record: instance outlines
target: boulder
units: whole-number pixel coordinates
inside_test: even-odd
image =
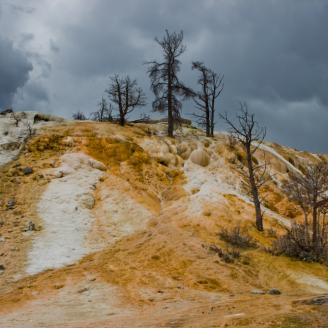
[[[90,166],[94,168],[102,171],[106,171],[106,166],[102,163],[98,161],[94,160],[90,160],[89,163]]]
[[[210,161],[210,158],[206,151],[205,151],[202,149],[197,149],[193,151],[190,156],[190,160],[195,164],[205,167],[209,165]]]

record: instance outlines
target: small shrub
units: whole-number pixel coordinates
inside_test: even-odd
[[[215,245],[211,245],[209,248],[209,249],[217,254],[224,262],[229,263],[233,263],[235,260],[240,258],[240,252],[236,249],[233,248],[233,249],[227,251],[223,250]]]
[[[288,160],[288,162],[294,166],[295,166],[295,162],[293,158],[289,157]]]
[[[73,113],[72,118],[75,120],[85,120],[87,119],[84,113],[80,111],[75,112],[77,113]]]
[[[237,145],[238,141],[233,135],[229,134],[228,137],[228,146],[231,150],[235,149],[236,145]]]
[[[328,241],[327,236],[321,236],[320,241],[321,245],[315,246],[310,239],[310,236],[306,233],[305,224],[298,224],[300,225],[295,225],[283,235],[279,237],[274,241],[270,250],[269,250],[271,254],[276,255],[286,255],[286,256],[308,262],[315,262],[324,263],[328,265]]]
[[[255,241],[247,234],[242,234],[240,227],[236,227],[232,229],[231,230],[223,229],[219,232],[219,237],[224,241],[234,246],[236,246],[242,248],[253,248],[257,246]]]
[[[276,238],[277,237],[277,233],[276,230],[274,230],[271,226],[266,232],[268,237],[272,238]]]

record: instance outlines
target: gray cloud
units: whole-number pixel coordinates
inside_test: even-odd
[[[50,38],[49,43],[50,50],[54,52],[55,53],[56,53],[60,52],[60,48],[59,47],[55,42],[55,41],[51,39]]]
[[[19,5],[14,4],[10,3],[9,5],[12,9],[14,11],[19,12],[17,13],[32,14],[35,10],[35,8],[29,6]]]
[[[149,90],[149,82],[143,62],[160,56],[160,51],[154,40],[155,36],[162,36],[166,27],[170,30],[184,30],[187,50],[183,57],[181,77],[187,84],[195,87],[196,73],[190,70],[191,60],[202,60],[218,72],[225,74],[225,89],[219,102],[219,110],[234,113],[238,107],[238,101],[247,100],[250,108],[264,124],[268,126],[269,138],[298,148],[322,151],[328,151],[328,146],[325,141],[325,126],[328,122],[328,45],[326,32],[328,28],[328,3],[324,0],[287,0],[268,1],[258,0],[187,0],[178,1],[174,0],[94,0],[86,6],[82,0],[70,1],[59,0],[55,2],[46,0],[42,4],[37,0],[16,0],[14,4],[17,8],[3,9],[0,30],[7,34],[28,53],[34,68],[31,80],[23,89],[25,97],[33,107],[33,100],[36,107],[68,116],[77,109],[87,112],[93,111],[107,84],[108,75],[114,73],[127,73],[136,78],[147,92],[150,105],[153,97]],[[33,83],[42,87],[47,96],[42,98],[40,93],[33,93]],[[192,102],[187,102],[184,107],[184,116],[192,113]],[[15,16],[15,27],[7,28]],[[17,7],[22,7],[34,10],[22,11]],[[223,123],[218,121],[218,128],[224,128]]]
[[[48,90],[44,87],[41,82],[37,80],[35,81],[28,81],[24,87],[18,90],[15,96],[15,108],[18,107],[24,110],[37,110],[42,111],[48,107],[49,97]]]
[[[33,68],[32,64],[28,60],[23,53],[13,47],[12,42],[9,41],[0,37],[0,102],[0,108],[2,107],[11,106],[13,98],[18,89],[19,88],[24,86],[27,81],[29,77],[29,73]]]

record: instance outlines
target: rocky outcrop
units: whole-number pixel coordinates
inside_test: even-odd
[[[27,139],[33,134],[34,134],[37,128],[46,124],[63,121],[63,119],[55,116],[34,112],[15,112],[11,109],[8,109],[0,112],[0,166],[9,162],[15,158],[19,153]]]

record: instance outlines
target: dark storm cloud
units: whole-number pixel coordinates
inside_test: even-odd
[[[184,30],[187,51],[182,58],[181,78],[186,84],[195,87],[196,73],[190,70],[191,60],[201,60],[217,71],[225,74],[225,89],[219,102],[219,109],[233,114],[238,107],[238,100],[247,101],[250,108],[264,124],[268,126],[269,138],[300,148],[328,151],[328,146],[325,141],[325,127],[328,117],[328,36],[328,2],[324,0],[309,1],[305,0],[206,0],[202,1],[150,0],[96,0],[86,3],[81,0],[68,1],[60,0],[55,2],[47,0],[41,5],[38,0],[15,0],[16,7],[36,8],[27,15],[21,11],[23,19],[17,31],[18,35],[33,35],[33,40],[26,40],[24,47],[31,47],[29,53],[34,55],[31,59],[38,72],[30,79],[44,79],[36,83],[40,85],[45,84],[43,90],[50,90],[48,111],[60,110],[60,114],[68,116],[78,109],[88,112],[93,111],[107,85],[109,73],[127,73],[136,78],[148,94],[148,112],[153,96],[149,91],[149,80],[146,73],[145,61],[160,58],[160,49],[154,41],[155,36],[161,37],[166,28],[172,31]],[[190,102],[184,105],[184,116],[194,111]],[[44,51],[38,58],[35,54],[43,47]],[[14,7],[15,18],[21,10]],[[223,122],[218,122],[218,128],[223,129]],[[30,17],[30,22],[25,22]]]
[[[30,14],[32,14],[35,10],[35,8],[29,6],[19,5],[14,4],[10,3],[9,5],[13,11],[15,11],[19,13]]]
[[[23,86],[27,81],[29,76],[29,72],[33,69],[32,65],[23,54],[18,50],[13,48],[12,43],[8,40],[4,39],[0,37],[0,102],[0,108],[7,106],[11,106],[13,97],[19,88]]]
[[[48,92],[44,87],[39,81],[30,81],[25,85],[24,90],[19,90],[16,95],[16,102],[19,103],[22,110],[39,110],[39,108],[46,108],[49,101],[49,96]]]

